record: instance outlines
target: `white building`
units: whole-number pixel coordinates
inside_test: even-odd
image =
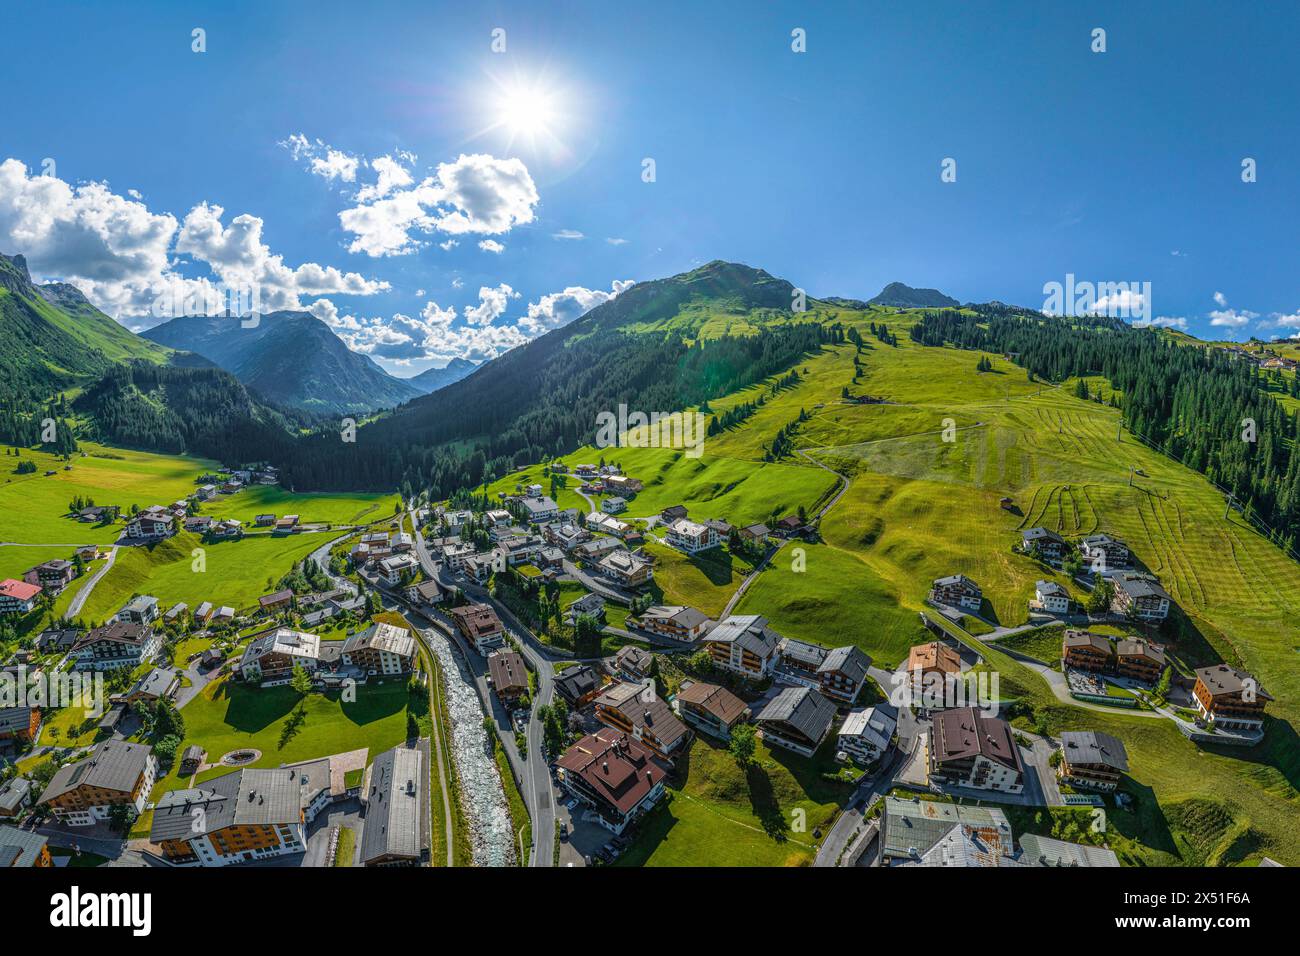
[[[897,709],[890,704],[882,703],[869,708],[859,708],[851,711],[840,728],[837,739],[837,756],[853,760],[861,764],[869,764],[879,759],[888,749],[897,725]]]
[[[720,540],[717,531],[712,527],[683,518],[678,518],[668,525],[666,540],[669,545],[687,554],[695,554],[719,546]]]

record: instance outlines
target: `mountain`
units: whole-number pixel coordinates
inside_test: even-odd
[[[959,308],[960,302],[934,289],[914,288],[899,282],[891,282],[875,297],[867,303],[873,305],[900,308]]]
[[[430,368],[410,378],[401,380],[416,389],[422,394],[429,394],[464,378],[477,368],[478,364],[462,358],[453,358],[444,368]]]
[[[61,284],[37,287],[32,281],[24,256],[0,256],[0,324],[6,332],[0,346],[0,387],[7,399],[40,399],[89,376],[101,375],[115,362],[136,359],[162,363],[171,360],[172,350],[139,338],[86,301],[73,287]]]
[[[695,407],[778,374],[787,375],[805,356],[845,339],[845,329],[813,299],[807,313],[793,311],[795,287],[763,271],[739,264],[712,262],[689,273],[635,285],[566,326],[551,331],[483,365],[466,378],[410,402],[358,430],[355,443],[339,443],[337,434],[320,434],[301,442],[292,461],[282,462],[282,474],[299,490],[390,488],[433,491],[437,499],[519,466],[593,441],[599,415],[623,404],[632,409],[667,412]]]
[[[276,405],[329,414],[362,413],[395,406],[425,393],[420,388],[389,375],[369,357],[352,351],[325,323],[305,311],[281,311],[263,315],[255,326],[246,328],[241,320],[217,316],[181,316],[142,333],[153,342],[198,353],[236,376],[245,385]]]

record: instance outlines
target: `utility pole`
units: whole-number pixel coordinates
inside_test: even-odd
[[[1128,487],[1132,488],[1133,482],[1134,470],[1135,466],[1131,464],[1130,467],[1130,472],[1128,480]]]
[[[1235,498],[1232,493],[1227,493],[1226,496],[1225,512],[1224,517],[1225,521],[1229,517]]]

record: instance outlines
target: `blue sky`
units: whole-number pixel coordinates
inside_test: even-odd
[[[936,287],[964,301],[995,299],[1040,307],[1048,281],[1151,282],[1150,315],[1203,336],[1268,338],[1300,332],[1294,225],[1300,220],[1296,75],[1290,46],[1300,15],[1293,6],[1178,4],[943,4],[710,4],[482,3],[265,4],[30,4],[6,12],[7,46],[0,73],[7,100],[0,124],[0,252],[25,252],[39,275],[77,280],[105,309],[133,328],[157,323],[158,282],[259,281],[266,303],[310,308],[392,371],[405,376],[460,354],[481,359],[571,319],[632,281],[671,275],[717,257],[757,265],[817,295],[873,296],[889,280]],[[805,29],[807,53],[792,52],[792,29]],[[943,159],[956,159],[956,182],[940,181]],[[1243,184],[1241,162],[1255,159],[1258,181]],[[192,52],[192,29],[206,30],[206,53]],[[1106,53],[1091,52],[1095,27],[1106,29]],[[655,182],[642,181],[644,158],[655,159]],[[495,28],[505,31],[505,53],[491,51]],[[49,158],[56,182],[36,181]],[[399,178],[378,184],[385,163]]]

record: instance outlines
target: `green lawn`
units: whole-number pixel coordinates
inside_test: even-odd
[[[1015,634],[997,641],[997,645],[1029,656],[1050,665],[1059,663],[1062,652],[1062,643],[1065,629],[1063,625],[1049,625]]]
[[[722,547],[690,557],[671,547],[649,540],[644,549],[655,558],[654,579],[651,589],[659,603],[692,605],[713,617],[720,613],[743,579],[743,572],[750,570],[751,565],[742,558],[733,556]]]

